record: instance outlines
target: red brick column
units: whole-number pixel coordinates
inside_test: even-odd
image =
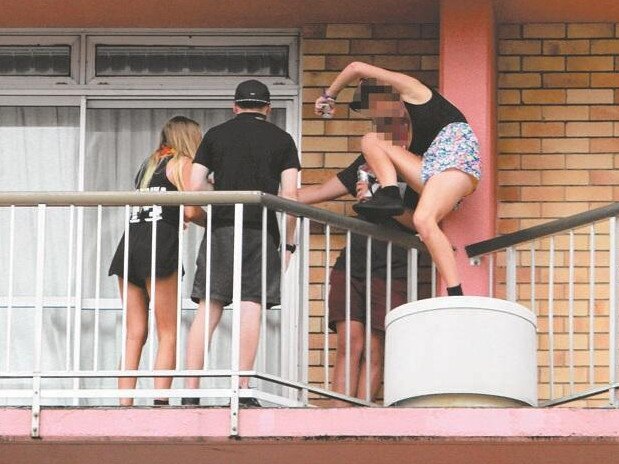
[[[463,247],[468,244],[493,237],[496,233],[496,200],[495,167],[496,111],[495,20],[492,0],[441,0],[440,42],[440,80],[442,93],[464,112],[480,141],[483,167],[483,177],[475,193],[465,200],[461,208],[444,221],[443,227],[452,243],[457,249],[456,253],[465,295],[488,295],[488,263],[484,260],[480,266],[470,266]]]

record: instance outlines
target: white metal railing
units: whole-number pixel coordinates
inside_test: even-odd
[[[0,229],[1,252],[5,257],[6,293],[0,290],[0,344],[3,362],[0,366],[0,400],[9,405],[31,405],[33,416],[32,435],[38,436],[40,407],[48,405],[95,405],[116,404],[120,398],[146,399],[167,396],[174,405],[183,397],[205,398],[213,404],[230,404],[230,434],[237,434],[239,398],[254,397],[274,405],[290,407],[309,405],[309,394],[364,405],[372,405],[368,385],[366,398],[360,399],[348,395],[350,371],[350,330],[346,344],[346,393],[333,392],[329,374],[331,346],[328,326],[329,310],[327,295],[335,229],[343,233],[350,249],[351,233],[367,235],[367,292],[371,287],[372,264],[370,258],[373,241],[388,242],[386,308],[391,308],[391,243],[408,250],[408,302],[417,298],[417,255],[423,247],[415,236],[257,192],[151,193],[135,192],[0,193],[0,214],[5,214],[5,228]],[[179,290],[176,301],[176,367],[172,370],[155,370],[153,361],[156,342],[154,317],[148,318],[149,338],[138,370],[126,370],[127,290],[129,240],[125,240],[123,298],[104,292],[107,277],[102,277],[101,270],[112,257],[103,255],[103,232],[112,230],[115,242],[124,230],[126,238],[129,233],[129,215],[131,206],[179,205],[179,247],[178,288],[183,289],[181,280],[183,261],[189,276],[196,256],[186,236],[193,232],[184,230],[183,209],[186,205],[206,206],[206,277],[207,299],[210,282],[212,205],[235,205],[233,300],[210,344],[208,338],[208,319],[205,324],[204,363],[202,370],[188,370],[183,368],[186,330],[195,307]],[[243,209],[248,205],[262,208],[262,304],[259,355],[254,370],[239,371],[240,309],[242,255]],[[267,213],[269,209],[280,213],[281,247],[285,245],[287,214],[297,218],[298,251],[287,271],[282,265],[282,309],[266,309],[266,257]],[[324,322],[320,329],[310,328],[310,230],[317,224],[325,229],[324,270],[325,281],[320,283],[324,297]],[[320,382],[309,376],[310,338],[322,341],[324,378]],[[173,377],[175,381],[170,390],[154,389],[149,381],[156,377]],[[135,377],[142,380],[134,390],[119,389],[114,382],[123,377]],[[66,280],[54,290],[64,287],[65,295],[49,294],[46,280],[60,281],[65,268]],[[369,324],[366,324],[365,349],[368,383],[371,356]],[[182,380],[187,377],[203,378],[200,389],[183,389]],[[257,388],[239,389],[239,377],[251,377]],[[346,294],[350,293],[351,262],[349,252],[346,262]],[[124,220],[115,221],[105,212],[121,208]],[[26,222],[33,211],[35,216],[33,232],[26,237]],[[347,324],[350,328],[350,299],[346,298]],[[366,316],[370,322],[373,308],[367,299]],[[153,244],[156,239],[157,221],[152,221]],[[156,247],[152,247],[151,262],[156,262]],[[33,263],[23,257],[34,256]]]
[[[618,339],[617,328],[619,277],[619,202],[610,205],[468,246],[467,252],[474,265],[482,258],[490,261],[489,285],[491,296],[519,302],[534,311],[538,317],[541,397],[546,399],[545,406],[552,406],[587,399],[590,405],[606,403],[617,408],[617,359]]]

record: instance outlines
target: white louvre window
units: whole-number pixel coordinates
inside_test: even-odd
[[[97,45],[96,50],[95,76],[100,77],[123,76],[254,76],[289,77],[288,56],[288,47],[282,46],[229,46],[204,46],[200,47],[182,46],[119,46]]]
[[[71,50],[69,46],[30,46],[22,45],[20,46],[0,46],[0,76],[58,76],[69,77],[71,74]]]

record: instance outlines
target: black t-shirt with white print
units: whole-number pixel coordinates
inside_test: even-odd
[[[219,191],[260,191],[274,195],[278,194],[282,172],[290,168],[300,169],[297,149],[293,139],[288,133],[266,120],[263,114],[252,112],[243,112],[232,119],[209,130],[205,135],[196,153],[194,162],[205,166],[210,172],[214,172],[214,190]],[[213,227],[234,225],[234,206],[214,206],[213,211]],[[262,228],[262,206],[244,205],[244,226],[256,229]],[[274,211],[268,211],[268,231],[278,241],[279,234]]]
[[[366,255],[367,237],[351,233],[351,276],[358,279],[365,279],[366,273]],[[386,279],[387,259],[387,243],[373,239],[371,263],[373,276]],[[351,165],[339,172],[337,176],[350,194],[356,196],[356,185],[358,178],[358,168],[365,164],[365,160],[361,154]],[[407,278],[407,250],[396,246],[392,246],[392,278],[398,279]],[[405,209],[414,210],[418,202],[418,194],[403,182],[397,182],[403,194]],[[392,218],[381,221],[380,225],[411,233],[413,232]],[[343,249],[333,268],[340,270],[345,270],[346,256],[346,249]],[[370,189],[374,190],[379,187],[375,178],[370,176]]]

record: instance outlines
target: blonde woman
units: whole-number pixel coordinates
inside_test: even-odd
[[[127,310],[126,353],[124,369],[133,370],[138,368],[143,346],[147,338],[149,301],[153,298],[157,330],[158,344],[154,370],[170,370],[175,368],[176,336],[176,307],[177,291],[179,206],[163,206],[159,207],[134,207],[130,217],[127,288]],[[161,132],[159,147],[145,160],[135,179],[136,188],[142,191],[183,191],[188,184],[193,158],[202,136],[198,123],[184,116],[175,116],[166,123]],[[109,275],[117,275],[121,299],[124,295],[124,250],[125,238],[123,234],[110,266]],[[156,221],[155,291],[153,296],[151,290],[151,257],[153,221]],[[136,378],[119,378],[118,385],[120,389],[133,389],[136,385]],[[155,388],[169,389],[173,378],[158,377],[154,380]],[[121,405],[129,406],[133,404],[133,398],[121,398]],[[155,405],[168,405],[168,399],[155,399]],[[203,217],[194,220],[200,223]]]

